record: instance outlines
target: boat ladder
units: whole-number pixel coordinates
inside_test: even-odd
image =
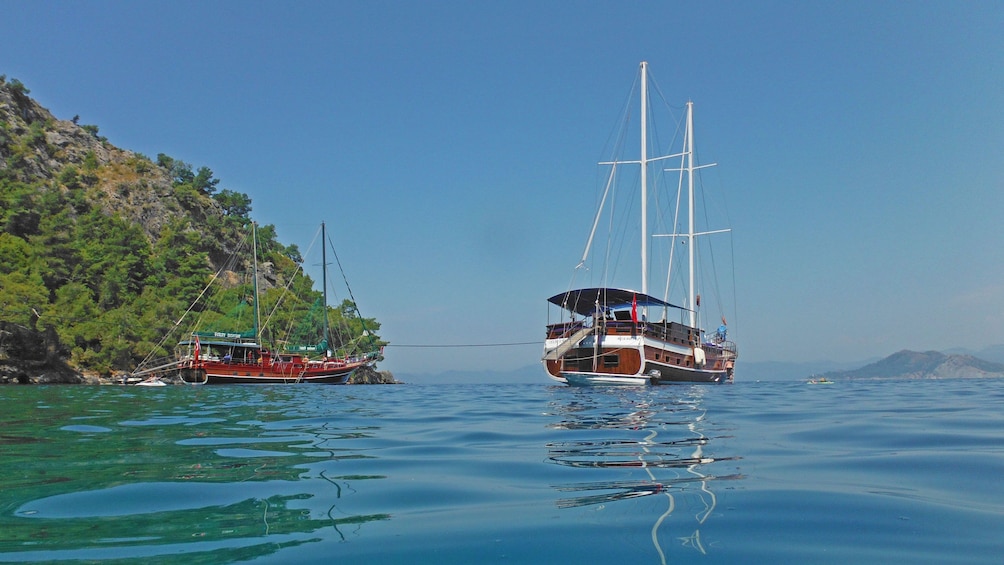
[[[568,351],[577,345],[584,338],[595,329],[591,327],[584,327],[568,338],[556,348],[550,351],[545,355],[544,360],[559,360]]]

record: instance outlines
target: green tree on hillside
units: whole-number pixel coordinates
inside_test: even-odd
[[[0,275],[0,319],[34,328],[38,311],[48,303],[48,293],[40,275],[36,273],[19,271]]]

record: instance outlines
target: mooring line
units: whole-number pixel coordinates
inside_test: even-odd
[[[493,343],[469,344],[399,344],[389,343],[384,347],[413,348],[449,348],[472,347],[500,347],[513,346],[536,345],[543,345],[542,341],[534,341],[530,342]]]

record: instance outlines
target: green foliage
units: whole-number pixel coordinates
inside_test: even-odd
[[[291,245],[287,246],[285,251],[285,255],[296,264],[302,264],[304,260],[297,245],[292,243]]]
[[[30,91],[21,81],[15,78],[11,78],[7,83],[7,87],[11,92],[16,103],[23,109],[26,104],[30,102],[28,95]]]
[[[88,151],[85,155],[83,163],[85,171],[94,171],[98,169],[99,165],[96,155],[93,151]]]
[[[27,326],[34,326],[35,312],[44,307],[48,302],[48,294],[41,277],[37,273],[17,271],[5,274],[0,274],[0,318],[6,321]]]
[[[100,349],[102,335],[101,326],[97,322],[100,312],[93,299],[93,292],[83,284],[74,282],[60,287],[55,293],[55,299],[44,312],[43,319],[46,323],[52,324],[56,327],[61,343],[70,348],[74,362],[81,363],[83,357],[94,359],[93,355],[84,352]]]
[[[66,166],[60,174],[58,178],[59,183],[68,188],[72,189],[80,187],[80,176],[77,167],[71,164],[71,165]]]
[[[225,216],[231,216],[244,219],[248,218],[251,208],[251,199],[247,194],[236,192],[225,188],[213,197],[221,206]]]
[[[206,252],[199,251],[201,238],[184,220],[176,219],[167,224],[162,231],[160,238],[154,245],[149,267],[151,271],[148,283],[164,291],[166,296],[187,297],[194,297],[198,295],[210,275],[210,271]]]
[[[190,165],[180,160],[176,160],[160,152],[157,158],[157,164],[161,167],[167,170],[173,186],[184,185],[190,185],[195,177]]]
[[[6,232],[19,237],[25,238],[37,232],[41,216],[36,204],[37,186],[5,178],[0,178],[0,224]]]
[[[128,164],[132,167],[135,172],[141,175],[150,172],[153,168],[153,164],[148,157],[137,152],[133,157],[128,160]]]
[[[7,83],[11,91],[17,96],[26,98],[30,91],[20,80],[15,78],[11,78],[9,82]]]
[[[201,193],[208,195],[212,195],[216,191],[216,187],[220,181],[218,179],[214,179],[212,171],[208,168],[203,166],[199,168],[191,182],[194,188]]]
[[[336,347],[343,350],[348,354],[361,354],[372,351],[376,348],[384,344],[375,333],[380,329],[380,324],[373,318],[363,318],[358,315],[358,309],[354,303],[347,299],[341,303],[339,307],[329,313],[331,320],[331,327],[335,329]]]
[[[214,178],[211,170],[207,167],[201,167],[193,173],[191,165],[162,154],[158,154],[157,164],[166,170],[171,179],[174,197],[180,206],[191,214],[194,220],[205,225],[211,232],[223,232],[231,235],[246,227],[249,221],[247,214],[251,211],[250,199],[247,195],[226,190],[216,194],[219,179]],[[206,200],[207,195],[213,200]]]
[[[39,200],[39,208],[42,213],[38,230],[29,239],[35,249],[40,250],[37,254],[46,287],[52,292],[69,282],[76,265],[81,261],[77,249],[82,242],[75,241],[74,208],[70,207],[70,202],[59,189],[41,193]]]
[[[27,133],[22,142],[29,146],[41,148],[44,148],[46,144],[45,139],[45,123],[40,121],[35,121],[30,124],[28,133]]]
[[[190,212],[197,212],[201,209],[202,202],[197,191],[188,183],[175,184],[173,194],[180,204],[184,208]]]
[[[83,129],[96,139],[102,142],[107,142],[107,137],[99,135],[99,127],[96,125],[86,125],[79,125]],[[75,120],[74,123],[78,123]]]
[[[103,237],[97,241],[91,241],[79,249],[81,263],[74,273],[75,279],[83,282],[96,293],[98,306],[102,308],[115,308],[124,304],[129,296],[134,296],[142,290],[149,269],[150,247],[141,229],[116,217],[109,217],[95,210],[79,220],[77,226],[77,241],[84,240],[84,234],[101,233]]]
[[[270,224],[257,227],[258,247],[258,253],[268,261],[275,261],[285,255],[281,254],[285,247],[278,243],[275,225]]]
[[[9,233],[0,233],[0,275],[18,272],[27,273],[32,271],[32,257],[33,251],[30,245],[27,241]]]

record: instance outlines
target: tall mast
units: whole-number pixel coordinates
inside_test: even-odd
[[[647,215],[647,62],[643,61],[640,65],[641,79],[641,115],[640,119],[641,133],[640,163],[641,205],[641,288],[643,294],[648,294],[648,271],[647,248],[648,238]]]
[[[252,237],[253,259],[253,273],[254,277],[253,284],[253,294],[254,306],[253,310],[254,316],[254,332],[256,340],[260,343],[259,334],[260,315],[259,310],[258,266],[257,263],[257,246],[256,223],[252,221]]]
[[[687,110],[686,141],[688,188],[688,208],[689,222],[687,238],[687,243],[689,259],[689,315],[691,327],[696,327],[695,276],[695,251],[694,247],[695,229],[695,205],[694,188],[693,133],[692,101],[687,101]]]
[[[330,334],[327,307],[327,284],[326,269],[327,265],[326,258],[326,249],[327,241],[324,221],[321,225],[322,237],[322,273],[323,295],[323,338],[328,344],[329,349],[332,344],[330,340]]]

